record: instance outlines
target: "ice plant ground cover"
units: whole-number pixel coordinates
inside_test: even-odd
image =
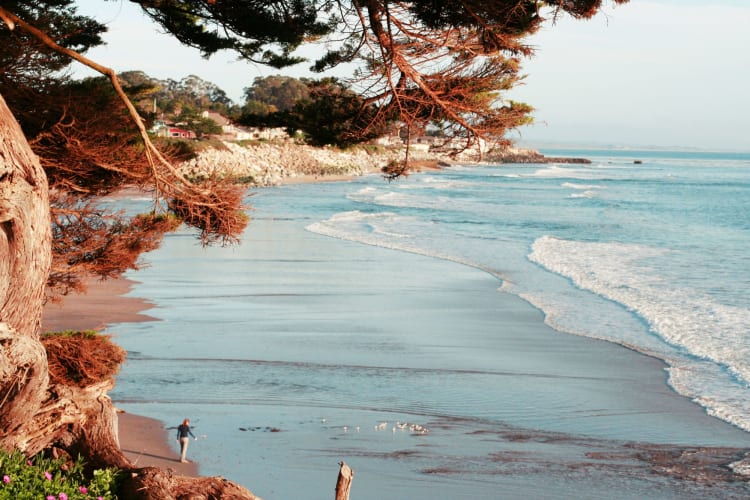
[[[29,458],[17,451],[10,453],[0,450],[0,474],[2,478],[0,485],[0,500],[10,499],[17,500],[32,499],[37,500],[41,498],[48,500],[112,500],[117,498],[116,493],[118,478],[118,469],[112,468],[94,471],[91,478],[84,473],[85,465],[81,458],[73,462],[62,459],[47,458],[42,455]]]

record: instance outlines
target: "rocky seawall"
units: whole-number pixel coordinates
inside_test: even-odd
[[[356,176],[380,171],[392,161],[403,161],[405,148],[390,148],[375,146],[361,146],[346,150],[331,148],[322,148],[296,144],[290,141],[244,144],[224,142],[222,148],[207,148],[199,152],[196,157],[183,163],[179,167],[182,174],[191,179],[198,180],[213,176],[234,178],[249,185],[262,186],[277,185],[291,178],[306,176],[324,177],[341,176]],[[534,150],[509,148],[500,152],[488,153],[480,162],[476,154],[467,153],[454,157],[428,151],[412,150],[409,154],[410,161],[421,168],[431,165],[446,166],[459,163],[591,163],[583,158],[549,158]]]
[[[486,162],[501,163],[543,164],[552,163],[577,164],[591,164],[590,160],[585,158],[567,157],[548,157],[535,150],[525,149],[508,148],[495,154],[489,153],[485,159]]]
[[[250,185],[265,186],[278,185],[285,179],[301,176],[331,176],[350,175],[355,176],[370,172],[378,171],[396,156],[365,148],[355,148],[349,151],[300,145],[290,142],[268,143],[259,143],[245,146],[227,142],[224,149],[204,149],[196,157],[181,164],[179,168],[182,174],[191,179],[200,179],[212,176],[232,177]]]

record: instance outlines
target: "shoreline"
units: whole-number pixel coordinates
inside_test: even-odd
[[[121,277],[104,280],[92,278],[87,281],[85,292],[62,297],[59,301],[48,303],[44,306],[41,321],[41,332],[72,330],[88,330],[105,331],[110,324],[158,321],[160,320],[145,313],[155,305],[145,299],[127,295],[138,281]],[[178,444],[173,442],[164,423],[157,419],[127,412],[114,404],[117,411],[118,439],[121,451],[136,467],[157,467],[165,470],[170,469],[181,475],[199,477],[199,462],[180,463]],[[375,168],[360,174],[317,175],[311,174],[284,177],[279,184],[288,184],[350,181],[362,175],[380,173]],[[131,195],[141,195],[145,192],[135,187],[129,187],[109,196],[119,198]],[[422,169],[439,168],[422,164]]]
[[[64,297],[61,302],[45,305],[42,318],[42,331],[79,330],[102,330],[112,323],[158,321],[158,319],[143,313],[154,305],[144,299],[127,296],[136,281],[125,278],[107,280],[89,280],[86,294],[75,294]],[[177,445],[172,439],[168,428],[159,420],[130,413],[117,409],[118,437],[120,448],[128,459],[137,467],[157,467],[165,470],[170,469],[181,475],[195,477],[199,477],[199,464],[194,462],[180,463]]]
[[[157,467],[165,470],[170,469],[181,475],[195,477],[199,477],[199,464],[195,462],[181,463],[179,459],[178,445],[171,437],[170,430],[159,420],[118,410],[118,433],[121,449],[128,459],[137,467]],[[190,455],[190,448],[188,448],[188,458]]]
[[[662,362],[602,341],[556,333],[542,323],[538,311],[514,295],[497,295],[497,279],[476,269],[430,257],[353,244],[303,231],[305,221],[268,218],[255,220],[259,227],[248,236],[245,254],[213,255],[210,274],[195,272],[185,283],[196,290],[182,311],[165,312],[165,321],[184,334],[186,343],[201,342],[203,326],[189,327],[200,315],[194,306],[218,295],[224,307],[212,308],[209,321],[227,317],[234,295],[253,297],[254,306],[271,314],[247,314],[240,320],[232,319],[222,335],[224,347],[205,346],[200,360],[185,346],[167,363],[159,363],[129,383],[122,394],[137,401],[127,410],[176,421],[184,412],[201,418],[196,422],[211,436],[199,449],[202,473],[245,485],[264,498],[292,498],[301,483],[310,491],[326,491],[332,461],[343,460],[358,472],[357,490],[362,499],[404,495],[420,500],[434,495],[487,497],[489,489],[508,488],[514,497],[533,491],[558,499],[576,493],[564,478],[583,467],[583,476],[576,476],[595,498],[617,483],[608,475],[628,471],[635,498],[652,488],[652,469],[687,470],[694,448],[701,448],[700,473],[723,482],[723,468],[737,453],[710,447],[730,445],[738,433],[666,386]],[[195,373],[188,397],[159,398],[163,389],[150,381],[159,372]],[[228,279],[224,289],[208,287],[214,275],[224,276],[240,262],[253,273],[242,278],[252,286],[235,293],[236,280]],[[127,337],[132,350],[162,349],[171,336],[166,330],[152,337]],[[451,358],[433,381],[421,360],[410,362],[410,352]],[[418,437],[389,428],[388,423],[409,420],[434,431]],[[391,314],[377,317],[377,328],[359,327],[364,303]],[[177,267],[158,274],[160,281],[173,283],[181,271]],[[351,279],[353,271],[379,270],[373,280]],[[325,395],[313,400],[305,387],[325,384]],[[675,491],[684,491],[668,473],[657,477]],[[482,401],[471,416],[463,415],[463,402]],[[488,471],[477,484],[469,479],[477,470]],[[460,350],[454,341],[457,328],[463,331]],[[230,378],[210,375],[230,369]],[[174,377],[165,377],[165,384],[179,384]],[[384,475],[394,479],[390,485],[382,485]],[[739,436],[734,444],[747,443],[747,436]],[[412,271],[421,277],[415,290]],[[379,422],[385,422],[388,432],[379,432]],[[252,361],[226,364],[229,359]],[[378,404],[398,398],[398,404]],[[619,457],[614,465],[605,457]],[[170,250],[158,262],[169,260]],[[387,307],[398,299],[399,308]]]
[[[134,461],[139,466],[144,466],[151,465],[167,469],[175,469],[182,474],[186,474],[178,469],[183,465],[176,461],[175,443],[173,439],[170,439],[169,431],[161,421],[128,413],[119,413],[120,428],[126,430],[121,430],[121,448],[127,453],[132,455],[127,455],[129,459]],[[129,283],[122,295],[112,295],[112,301],[114,307],[102,309],[102,316],[96,316],[100,319],[105,319],[106,313],[118,308],[119,300],[130,300],[130,297],[125,296],[134,282],[129,280],[123,280]],[[217,464],[214,463],[214,457],[218,454],[214,453],[213,455],[209,455],[204,458],[204,470],[210,475],[216,475],[218,469],[218,474],[222,474],[224,464],[217,469]],[[154,436],[146,440],[145,447],[141,448],[126,444],[127,440],[132,438],[124,436],[129,430],[133,436],[139,437],[143,434],[148,434]],[[265,440],[275,445],[273,439],[277,439],[279,435],[270,432],[266,435],[259,433],[255,436],[257,441]],[[310,179],[306,182],[323,182],[336,180],[324,177],[317,179]],[[629,380],[631,375],[626,369],[623,374],[617,376],[618,379]],[[639,356],[643,356],[645,354],[633,349],[625,348],[629,351]],[[654,411],[657,412],[665,411],[663,407],[659,406],[653,405]],[[664,385],[669,392],[675,392],[662,379],[660,383]],[[142,300],[140,306],[145,308],[152,307],[149,303]],[[244,484],[251,482],[256,485],[256,480],[249,481],[242,481],[232,478],[239,483]],[[690,413],[679,413],[680,416],[687,415],[692,419],[694,412],[690,410]],[[151,318],[145,314],[141,314],[144,309],[140,309],[135,314],[148,318]],[[286,432],[290,431],[291,425],[286,426],[279,426]],[[194,467],[195,474],[197,474],[198,464],[184,464]],[[618,361],[618,363],[613,363],[612,368],[619,364],[619,357],[612,361]],[[685,407],[684,401],[678,403],[678,407]],[[646,389],[644,392],[646,395],[654,391]],[[265,450],[272,449],[271,445],[261,449]],[[653,360],[662,361],[650,356],[646,356]],[[82,300],[87,301],[89,297],[83,296]],[[290,178],[289,180],[293,182],[299,178]],[[660,394],[663,389],[662,387],[658,387]],[[673,464],[669,459],[666,465]],[[174,420],[174,414],[168,420]],[[138,321],[147,321],[150,319],[142,319]],[[274,421],[273,424],[278,426],[278,422]],[[658,368],[660,372],[663,372],[663,368]],[[683,448],[675,448],[680,452]],[[593,415],[597,418],[602,418],[598,415]],[[220,428],[230,428],[225,425]],[[306,462],[305,467],[310,467]],[[129,322],[131,320],[119,320]],[[362,480],[366,480],[363,474]],[[150,425],[151,429],[145,428]],[[341,439],[339,436],[334,439]],[[266,460],[265,455],[262,459]],[[110,284],[115,285],[112,281]],[[159,414],[162,412],[155,412]],[[239,429],[243,431],[246,429]]]
[[[330,182],[375,173],[380,173],[393,162],[400,162],[407,158],[407,150],[403,147],[379,147],[375,149],[360,147],[343,150],[335,148],[298,145],[288,141],[276,141],[242,145],[229,141],[222,141],[223,148],[207,147],[198,151],[195,157],[181,163],[178,168],[183,175],[190,179],[200,180],[215,176],[237,179],[251,187],[267,187],[291,183]],[[461,151],[434,151],[413,147],[408,153],[409,169],[405,174],[439,169],[443,166],[458,164],[482,164],[533,163],[538,164],[561,163],[592,163],[587,158],[547,157],[538,151],[529,149],[507,148],[500,150],[481,151],[471,148]]]

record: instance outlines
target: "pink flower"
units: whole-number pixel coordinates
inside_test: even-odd
[[[47,480],[50,481],[52,480],[52,475],[47,471],[45,471],[44,475]]]
[[[59,496],[59,500],[68,500],[68,498],[67,494],[63,493],[60,493]]]
[[[84,486],[80,486],[79,488],[79,492],[83,494],[87,494],[88,492],[87,488]]]
[[[8,475],[4,475],[3,478],[3,482],[7,484],[9,484],[11,481],[10,477]]]
[[[52,495],[48,495],[46,498],[46,500],[58,500]]]
[[[31,460],[27,460],[26,463],[27,466],[32,466],[33,464]]]
[[[97,500],[103,500],[105,499],[101,496],[99,496],[98,495]]]

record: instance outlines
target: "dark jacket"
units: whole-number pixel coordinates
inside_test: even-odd
[[[177,427],[177,438],[179,439],[188,437],[188,435],[193,437],[194,438],[195,438],[189,426],[187,425],[182,424]]]

